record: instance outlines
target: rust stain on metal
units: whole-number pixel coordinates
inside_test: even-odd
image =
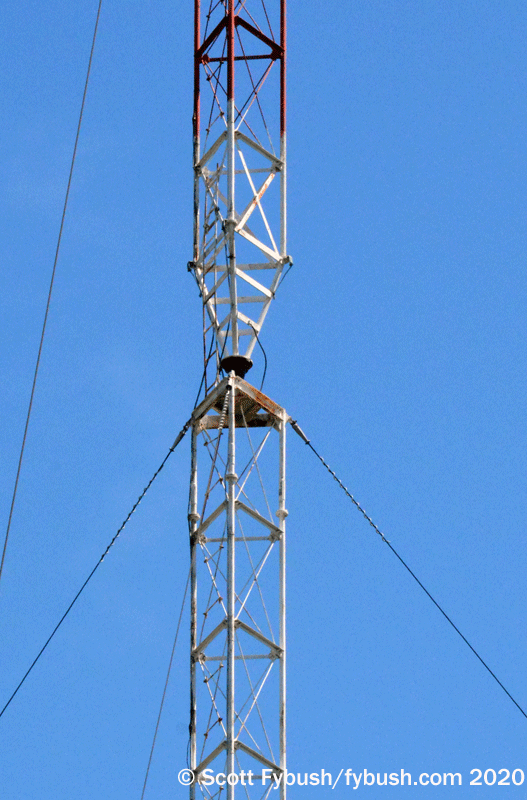
[[[283,416],[284,412],[283,408],[271,400],[270,398],[242,379],[237,379],[237,386],[245,395],[253,400],[262,408],[270,413],[278,419],[279,419]]]

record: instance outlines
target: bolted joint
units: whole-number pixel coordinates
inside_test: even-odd
[[[225,234],[228,235],[235,232],[234,231],[234,230],[236,226],[236,220],[232,219],[229,218],[224,220],[222,224],[222,228]]]
[[[274,661],[283,657],[283,652],[284,652],[280,647],[276,646],[270,650],[269,654],[269,658],[273,661]]]
[[[197,544],[202,545],[206,543],[206,538],[204,534],[197,531],[195,531],[190,534],[190,541],[191,547],[195,547]]]

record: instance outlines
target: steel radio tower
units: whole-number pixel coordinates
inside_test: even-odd
[[[195,0],[194,145],[194,256],[188,267],[196,279],[203,305],[204,398],[192,414],[192,455],[189,512],[191,555],[191,695],[189,765],[196,777],[190,788],[190,798],[267,797],[286,769],[285,557],[285,429],[289,418],[286,411],[245,380],[267,311],[290,261],[286,247],[286,142],[285,131],[286,43],[285,0]],[[230,776],[212,784],[211,774]],[[275,795],[285,799],[286,787],[281,785]]]

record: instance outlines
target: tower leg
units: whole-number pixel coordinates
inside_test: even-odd
[[[237,478],[236,471],[236,425],[235,410],[236,388],[231,382],[229,396],[229,411],[228,418],[229,422],[228,439],[228,465],[226,479],[228,490],[227,521],[227,557],[228,561],[227,570],[227,774],[232,776],[236,771],[235,756],[235,689],[236,647],[235,633],[236,611],[236,513],[235,494]],[[233,800],[235,790],[233,785],[227,784],[227,800]]]

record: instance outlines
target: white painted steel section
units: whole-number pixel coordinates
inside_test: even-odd
[[[286,507],[286,420],[282,419],[280,423],[280,449],[279,480],[279,508],[277,512],[281,530],[280,547],[280,646],[282,653],[280,664],[280,767],[285,775],[287,767],[286,758],[286,548],[285,521],[288,514]],[[286,798],[287,786],[284,782],[280,789],[281,800]]]
[[[286,653],[285,614],[285,557],[286,479],[285,432],[288,416],[281,407],[233,373],[210,392],[193,413],[191,481],[189,504],[189,524],[191,548],[191,689],[190,764],[198,779],[189,789],[192,800],[262,798],[263,787],[256,779],[253,787],[227,786],[221,795],[200,784],[199,773],[208,768],[216,772],[240,774],[241,768],[259,775],[263,766],[280,774],[285,768],[285,663]],[[274,498],[276,513],[268,509],[267,495]],[[286,786],[282,786],[276,796],[286,800]]]
[[[191,765],[196,765],[196,748],[197,744],[196,733],[196,700],[197,696],[196,689],[196,677],[197,666],[193,654],[197,645],[197,583],[196,560],[196,549],[195,544],[199,515],[197,508],[197,433],[195,424],[192,428],[191,449],[191,476],[189,506],[189,528],[191,547],[191,585],[190,589],[191,615],[191,639],[190,643],[191,659],[191,695],[190,712],[191,716],[189,729],[190,737],[189,757]],[[190,787],[190,800],[196,800],[196,787],[193,783]]]
[[[229,419],[228,462],[226,478],[228,490],[227,525],[227,674],[227,766],[228,774],[236,773],[235,750],[236,739],[235,730],[235,665],[236,649],[235,645],[236,599],[236,573],[235,569],[236,543],[236,504],[235,489],[238,476],[236,474],[236,423],[235,410],[236,390],[234,382],[231,378],[230,384],[229,403]],[[227,800],[233,800],[235,789],[230,783],[227,788]]]
[[[198,285],[203,307],[205,398],[193,412],[189,525],[191,553],[191,714],[189,758],[197,780],[190,788],[190,800],[233,800],[265,798],[276,793],[256,786],[205,787],[199,778],[204,769],[237,774],[243,769],[259,774],[264,766],[279,775],[286,769],[286,605],[285,586],[286,452],[285,447],[286,411],[234,373],[222,379],[219,362],[229,355],[252,356],[265,320],[290,258],[287,254],[286,223],[285,66],[285,3],[281,0],[250,0],[222,2],[195,0],[194,252],[189,267]],[[276,795],[285,800],[287,787],[283,783]]]

